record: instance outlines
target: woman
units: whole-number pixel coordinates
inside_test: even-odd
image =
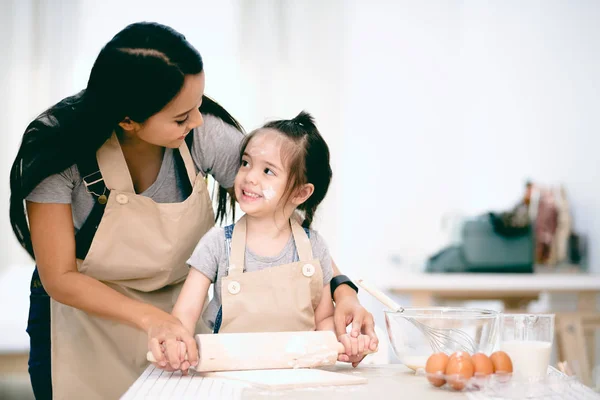
[[[146,367],[145,355],[149,340],[169,347],[179,339],[193,346],[193,338],[170,313],[188,271],[185,263],[199,239],[214,225],[215,217],[203,176],[210,173],[220,185],[216,220],[224,217],[227,204],[227,188],[231,188],[238,166],[238,151],[242,136],[240,125],[224,109],[204,95],[204,77],[202,58],[182,35],[165,26],[149,23],[138,23],[129,26],[115,36],[101,51],[93,67],[85,90],[60,102],[43,113],[28,126],[11,172],[10,222],[20,242],[38,264],[31,284],[31,302],[28,329],[31,347],[29,369],[36,398],[76,398],[97,399],[118,398]],[[372,316],[358,303],[355,291],[343,276],[336,276],[338,285],[331,285],[337,305],[336,318],[338,332],[344,332],[346,325],[352,321],[355,334],[360,330],[374,337]],[[184,369],[188,367],[173,359],[169,368]],[[340,359],[358,364],[360,359],[343,355]]]

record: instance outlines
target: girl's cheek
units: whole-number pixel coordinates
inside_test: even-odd
[[[269,186],[267,187],[262,189],[263,195],[266,201],[269,201],[273,199],[276,195],[276,193],[272,187],[273,186]]]

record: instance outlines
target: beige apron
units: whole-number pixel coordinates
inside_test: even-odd
[[[310,241],[306,233],[293,218],[290,221],[299,261],[252,272],[244,272],[244,260],[246,245],[246,219],[244,215],[236,224],[233,231],[230,254],[228,276],[222,280],[222,322],[219,332],[223,333],[246,332],[306,331],[315,330],[314,312],[321,298],[323,287],[323,275],[319,260],[313,258]]]
[[[184,141],[179,149],[194,190],[184,202],[159,204],[147,197],[136,194],[117,136],[113,135],[97,152],[98,165],[110,194],[102,219],[85,260],[78,260],[78,271],[102,282],[128,297],[157,306],[167,312],[171,311],[188,271],[186,262],[199,240],[214,224],[214,213],[205,182],[201,174],[196,174],[192,158]],[[51,310],[52,381],[54,399],[118,399],[146,368],[147,333],[116,321],[99,318],[52,300]]]

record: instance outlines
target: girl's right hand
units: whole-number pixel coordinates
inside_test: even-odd
[[[190,366],[196,366],[198,363],[198,351],[196,343],[193,337],[185,328],[177,318],[167,314],[151,321],[148,325],[148,348],[152,353],[156,361],[154,365],[162,369],[171,371],[178,370],[187,371]]]
[[[371,337],[367,335],[359,334],[358,337],[354,337],[349,333],[338,336],[338,341],[343,344],[345,349],[345,353],[340,354],[338,360],[344,362],[350,362],[359,357],[364,357],[367,353],[371,352],[370,347],[372,341]],[[355,367],[357,365],[352,365]]]

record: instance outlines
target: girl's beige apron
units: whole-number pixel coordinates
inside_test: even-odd
[[[222,321],[219,333],[286,331],[306,331],[315,330],[314,312],[321,298],[323,287],[323,275],[319,260],[313,258],[310,241],[306,233],[292,217],[290,221],[299,261],[252,272],[244,272],[244,260],[246,245],[246,219],[244,215],[236,224],[233,231],[229,261],[228,276],[222,280]]]
[[[196,174],[192,159],[185,142],[179,148],[193,189],[191,195],[181,203],[158,204],[149,198],[136,194],[117,136],[113,135],[98,151],[97,158],[101,173],[110,192],[103,217],[85,260],[78,260],[78,268],[80,272],[101,281],[110,287],[131,298],[154,305],[166,311],[171,311],[188,271],[186,261],[200,239],[214,224],[214,213],[205,182],[201,174]],[[54,399],[118,399],[146,368],[147,333],[124,324],[94,316],[52,300],[51,307],[52,379]]]

